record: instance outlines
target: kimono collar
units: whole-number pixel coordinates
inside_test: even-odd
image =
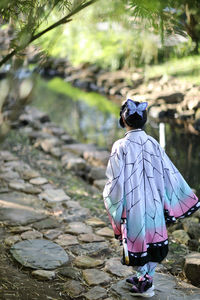
[[[130,133],[139,132],[144,130],[141,129],[135,129],[131,130],[125,133],[125,136]]]

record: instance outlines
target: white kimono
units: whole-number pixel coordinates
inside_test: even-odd
[[[127,242],[129,254],[130,265],[143,265],[149,261],[161,262],[167,254],[168,250],[168,237],[166,227],[166,222],[173,222],[178,218],[184,217],[189,215],[199,208],[200,204],[197,198],[157,141],[142,130],[138,129],[127,132],[125,137],[115,142],[113,146],[106,173],[108,180],[103,193],[105,206],[112,224],[115,235],[119,237],[121,234],[121,222],[122,214],[125,214],[127,219]]]

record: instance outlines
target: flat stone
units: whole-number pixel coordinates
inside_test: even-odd
[[[56,275],[55,271],[39,270],[35,270],[31,272],[32,276],[40,280],[51,280],[55,278],[56,276]]]
[[[19,181],[14,181],[9,183],[9,187],[15,190],[20,191],[27,193],[34,194],[39,194],[41,191],[41,189],[35,187],[28,183],[26,183]]]
[[[65,151],[69,151],[80,156],[83,156],[83,153],[86,151],[92,151],[96,150],[96,146],[92,144],[85,144],[78,143],[74,144],[66,145],[62,146],[62,150],[63,152]]]
[[[83,278],[87,283],[90,286],[99,285],[103,284],[102,285],[108,284],[111,280],[111,277],[109,275],[102,271],[95,269],[85,269],[87,270],[83,270]]]
[[[104,227],[106,225],[105,222],[100,219],[96,217],[92,217],[85,221],[86,224],[95,228],[98,227]]]
[[[65,190],[59,189],[48,189],[50,190],[46,190],[39,195],[39,197],[41,200],[45,200],[49,203],[56,203],[70,200],[70,197],[63,191]]]
[[[110,156],[110,152],[106,151],[99,151],[95,150],[97,151],[84,151],[83,158],[89,162],[91,164],[98,167],[101,166],[106,166],[108,162]]]
[[[26,225],[39,220],[47,218],[46,217],[46,212],[43,208],[38,198],[32,195],[28,195],[23,193],[16,192],[12,192],[12,193],[1,194],[0,197],[0,204],[1,208],[0,213],[0,221],[2,221],[7,224],[15,226],[20,225]]]
[[[62,153],[60,148],[58,147],[54,147],[50,149],[50,154],[55,157],[57,158],[61,157]]]
[[[0,173],[0,179],[4,180],[5,181],[9,181],[17,179],[20,177],[18,172],[17,172],[10,170],[9,171]]]
[[[100,180],[96,180],[93,182],[94,186],[98,188],[99,190],[103,191],[104,188],[107,182],[107,180],[106,179],[102,179]]]
[[[37,185],[42,185],[48,183],[48,180],[45,178],[41,177],[37,177],[30,180],[31,185],[32,184]]]
[[[65,293],[67,293],[73,300],[76,297],[80,296],[85,290],[85,289],[79,281],[73,280],[69,280],[64,284],[64,288],[63,288]]]
[[[99,286],[96,286],[92,288],[86,293],[84,295],[87,300],[96,300],[105,298],[107,294],[107,291],[103,288]]]
[[[113,230],[108,227],[104,227],[104,228],[97,230],[96,233],[97,234],[101,236],[108,237],[109,238],[113,238],[114,236]]]
[[[198,286],[200,283],[200,253],[198,252],[194,252],[190,254],[188,254],[185,258],[185,262],[184,271],[187,278],[192,284]]]
[[[0,159],[6,161],[12,161],[17,160],[19,159],[10,152],[8,151],[0,151]]]
[[[28,226],[12,226],[14,227],[10,227],[9,230],[11,233],[23,233],[23,232],[32,230],[32,227]]]
[[[86,256],[79,256],[75,258],[74,262],[75,266],[77,266],[79,268],[94,268],[100,266],[101,266],[105,263],[103,262],[105,261],[96,259]]]
[[[70,152],[65,152],[61,159],[62,166],[63,166],[67,165],[70,160],[71,159],[80,157]]]
[[[60,144],[60,140],[58,138],[54,137],[51,138],[45,139],[44,139],[39,142],[40,145],[43,151],[49,153],[52,148]]]
[[[4,242],[6,246],[11,246],[16,243],[20,241],[21,241],[21,239],[20,235],[13,235],[15,236],[10,236],[6,238]]]
[[[25,180],[29,180],[33,178],[39,177],[40,175],[37,171],[30,169],[25,169],[21,171],[20,172],[20,176]]]
[[[62,247],[50,241],[45,240],[41,239],[37,239],[33,240],[27,240],[17,243],[9,249],[13,257],[21,264],[26,267],[29,267],[35,269],[40,269],[49,270],[54,269],[61,266],[69,261],[69,257]]]
[[[59,238],[55,240],[56,243],[65,248],[66,247],[73,245],[75,245],[79,244],[78,240],[77,239],[74,235],[66,234],[62,234],[58,237]]]
[[[178,242],[182,244],[188,245],[187,244],[189,240],[190,239],[188,234],[183,230],[179,229],[181,230],[176,230],[172,233],[172,237]]]
[[[79,157],[77,158],[73,158],[69,159],[65,166],[67,170],[75,171],[76,172],[88,170],[88,168],[87,164],[85,160]]]
[[[72,267],[64,267],[59,269],[59,274],[65,277],[77,280],[78,279],[80,278],[80,271]]]
[[[79,241],[89,243],[96,242],[100,242],[105,241],[105,238],[101,236],[91,233],[86,233],[88,234],[80,234],[78,237]]]
[[[108,255],[111,253],[111,249],[109,248],[107,243],[105,242],[96,242],[92,243],[82,244],[78,246],[80,247],[74,246],[70,246],[69,248],[72,253],[79,256],[84,255],[95,257],[99,257],[104,255]]]
[[[89,175],[88,173],[88,178],[93,181],[96,180],[106,179],[106,174],[105,176],[106,171],[106,167],[92,167],[90,170]]]
[[[54,240],[55,239],[62,234],[62,231],[55,229],[50,229],[43,233],[44,237],[50,240]]]
[[[81,207],[80,203],[77,201],[76,201],[70,200],[72,201],[67,201],[63,203],[63,206],[70,209],[80,209]]]
[[[35,222],[33,225],[34,228],[38,230],[49,229],[51,229],[59,227],[60,225],[57,220],[56,220],[53,218],[49,218],[42,220],[38,222]]]
[[[117,257],[113,257],[106,261],[106,264],[104,270],[112,274],[113,275],[120,277],[127,277],[133,274],[133,272],[132,267],[129,267],[121,264],[121,258]]]
[[[92,228],[89,226],[81,222],[74,222],[70,223],[65,229],[65,232],[68,233],[72,234],[77,235],[84,233],[92,233]]]
[[[66,213],[65,216],[66,223],[67,222],[80,222],[85,220],[88,216],[89,214],[90,216],[90,210],[87,208],[79,208],[81,209],[76,209],[70,210],[70,213]]]
[[[70,136],[66,134],[65,134],[61,136],[61,140],[65,142],[67,144],[71,144],[75,142],[73,138]]]
[[[21,234],[21,238],[24,240],[26,240],[39,239],[43,237],[43,234],[38,231],[34,230],[30,231],[27,231]]]

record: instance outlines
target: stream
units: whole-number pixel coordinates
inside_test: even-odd
[[[50,116],[51,120],[63,128],[72,136],[81,142],[88,143],[93,143],[104,149],[110,150],[112,145],[116,139],[123,137],[125,132],[118,124],[119,106],[116,101],[112,101],[103,96],[93,92],[85,92],[74,87],[60,78],[54,78],[48,81],[38,76],[36,83],[34,92],[32,105],[45,112]],[[195,189],[199,195],[200,189],[200,166],[199,162],[200,158],[200,144],[198,136],[185,133],[183,128],[180,128],[171,121],[161,126],[154,120],[148,120],[145,131],[159,141],[159,128],[164,128],[165,137],[162,135],[161,139],[165,138],[166,144],[165,150],[171,159],[175,164],[191,187]]]

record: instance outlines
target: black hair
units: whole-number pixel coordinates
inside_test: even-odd
[[[120,116],[119,123],[122,128],[126,127],[125,126],[122,116],[122,114],[124,118],[127,125],[135,129],[142,129],[144,126],[147,120],[147,110],[143,111],[143,116],[142,118],[139,114],[135,113],[131,115],[126,118],[124,113],[127,108],[127,102],[125,102],[121,107],[120,112]],[[134,101],[137,106],[141,102]]]

